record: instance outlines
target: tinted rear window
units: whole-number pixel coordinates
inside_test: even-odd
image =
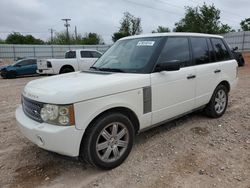
[[[193,52],[193,56],[195,64],[197,65],[209,63],[209,52],[207,43],[206,38],[194,37],[191,38],[191,43]]]
[[[95,58],[100,58],[102,54],[99,53],[95,51],[91,51],[92,57]]]
[[[67,53],[66,51],[65,58],[67,59],[76,58],[76,52],[74,51],[68,51]]]
[[[222,40],[222,39],[213,38],[211,39],[215,52],[217,62],[218,61],[222,61],[231,59],[230,55],[225,45]]]
[[[93,57],[90,51],[81,51],[81,58],[93,58]]]

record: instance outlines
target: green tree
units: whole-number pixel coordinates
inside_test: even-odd
[[[135,35],[142,33],[141,20],[142,19],[138,17],[138,18],[134,16],[128,12],[126,12],[125,11],[124,16],[120,22],[120,27],[118,32],[113,33],[112,38],[112,39],[114,42],[123,37]]]
[[[44,41],[41,40],[36,38],[31,35],[27,35],[25,36],[17,32],[15,32],[10,34],[9,34],[6,39],[5,42],[7,44],[44,44]]]
[[[220,10],[218,9],[213,5],[206,5],[205,2],[203,6],[191,7],[186,7],[185,17],[180,20],[179,22],[175,23],[175,27],[174,31],[179,32],[195,32],[200,33],[219,34],[226,33],[232,31],[232,29],[229,25],[225,24],[222,24],[220,20]]]
[[[5,41],[0,38],[0,44],[5,44]]]
[[[53,40],[53,44],[57,44],[61,45],[72,44],[72,43],[74,40],[74,39],[73,35],[70,35],[69,33],[69,42],[68,39],[66,31],[62,32],[56,32],[54,37]]]
[[[104,44],[104,43],[101,36],[96,33],[86,33],[85,35],[81,40],[82,44],[91,45]]]
[[[161,33],[170,32],[170,29],[167,27],[162,26],[158,26],[158,28],[157,29],[152,31],[152,33]]]
[[[87,33],[83,36],[80,34],[79,33],[77,37],[71,34],[69,34],[69,42],[68,42],[67,33],[65,32],[58,32],[60,33],[56,33],[54,38],[53,40],[53,44],[58,44],[62,45],[69,44],[69,43],[72,44],[87,45],[91,45],[104,44],[102,37],[96,33]]]
[[[243,31],[250,31],[250,18],[246,18],[246,19],[241,21],[240,24]]]

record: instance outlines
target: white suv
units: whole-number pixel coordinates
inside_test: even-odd
[[[39,147],[65,155],[74,157],[78,156],[91,164],[104,169],[111,169],[121,164],[131,151],[135,134],[198,109],[204,109],[207,115],[213,118],[217,118],[223,115],[227,107],[229,91],[237,84],[237,63],[234,59],[228,46],[221,36],[189,33],[167,33],[165,34],[155,34],[127,37],[119,40],[87,71],[66,74],[32,81],[27,84],[22,94],[22,104],[16,109],[16,118],[23,134]]]

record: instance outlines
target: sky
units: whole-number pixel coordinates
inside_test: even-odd
[[[50,33],[49,29],[52,28],[56,32],[60,32],[65,30],[64,23],[61,19],[64,18],[71,18],[69,31],[73,33],[76,25],[77,27],[78,33],[95,32],[101,35],[105,43],[110,44],[112,43],[111,36],[114,32],[118,31],[123,13],[127,11],[136,17],[140,17],[142,21],[142,25],[143,33],[149,33],[154,30],[159,26],[165,26],[173,29],[175,23],[184,17],[185,10],[184,6],[191,6],[193,7],[204,4],[204,0],[66,0],[0,0],[0,38],[4,40],[10,32],[19,32],[25,35],[29,34],[47,41],[50,37]],[[206,0],[207,5],[214,4],[216,8],[221,9],[221,19],[222,23],[227,24],[238,30],[240,27],[239,22],[246,18],[250,17],[249,10],[250,4],[250,0]]]

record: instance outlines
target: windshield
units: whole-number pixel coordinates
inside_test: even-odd
[[[148,66],[151,58],[159,44],[162,38],[163,37],[150,37],[146,38],[141,38],[122,40],[118,41],[99,59],[97,61],[93,66],[92,68],[97,70],[104,71],[118,72],[141,73],[145,73]]]

